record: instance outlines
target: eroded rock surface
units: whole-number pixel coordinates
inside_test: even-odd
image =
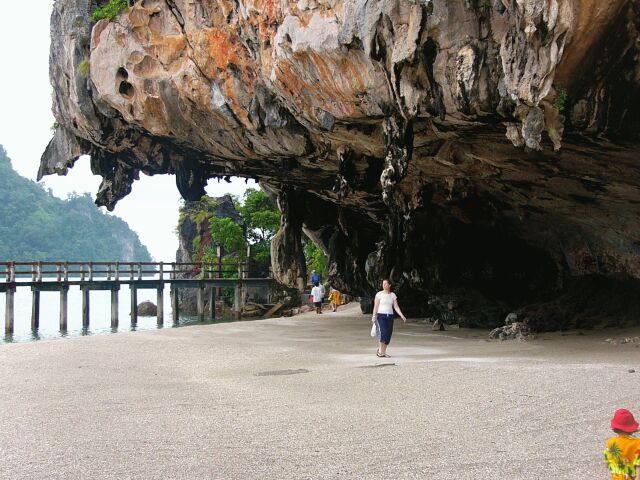
[[[331,279],[338,289],[357,295],[372,295],[382,277],[390,277],[409,312],[437,313],[443,305],[456,304],[456,309],[443,309],[463,325],[499,326],[508,312],[529,305],[549,305],[589,279],[621,282],[633,292],[640,277],[640,171],[638,167],[640,0],[358,0],[240,1],[141,0],[113,20],[90,24],[87,0],[56,0],[52,22],[51,76],[55,91],[54,113],[60,125],[42,160],[40,175],[65,172],[82,153],[91,154],[93,171],[105,178],[96,200],[110,209],[130,191],[139,174],[175,174],[177,186],[185,199],[199,199],[208,178],[231,175],[256,178],[278,197],[284,223],[273,243],[274,274],[288,286],[298,286],[306,276],[300,241],[302,228],[329,254]],[[539,307],[538,328],[555,328]],[[90,62],[90,76],[82,77],[79,66],[84,59]]]

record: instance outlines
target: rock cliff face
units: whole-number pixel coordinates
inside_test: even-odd
[[[284,223],[273,243],[274,274],[291,287],[306,277],[300,241],[302,229],[330,255],[330,275],[337,288],[356,295],[372,294],[383,277],[391,277],[407,311],[447,315],[466,325],[497,325],[508,311],[520,308],[536,329],[592,324],[599,313],[616,308],[616,319],[633,318],[640,276],[639,57],[640,0],[300,0],[296,1],[252,0],[140,0],[111,22],[89,23],[91,0],[56,0],[52,21],[51,80],[55,90],[54,113],[60,125],[42,160],[40,174],[65,173],[81,153],[91,154],[93,171],[104,178],[96,202],[110,208],[129,192],[138,174],[175,174],[178,189],[186,199],[199,199],[208,178],[231,175],[256,178],[277,197]],[[90,62],[90,75],[82,77],[79,66],[84,59]]]

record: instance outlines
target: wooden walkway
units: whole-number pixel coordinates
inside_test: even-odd
[[[248,278],[248,262],[224,262],[219,253],[217,263],[113,262],[0,262],[0,293],[5,293],[6,300],[5,321],[5,334],[13,334],[15,315],[14,298],[17,288],[30,288],[32,292],[31,329],[36,332],[39,328],[40,314],[40,293],[44,291],[60,291],[60,331],[66,331],[68,319],[68,293],[70,288],[77,286],[82,293],[82,326],[88,328],[90,324],[90,291],[106,290],[111,292],[111,328],[118,328],[118,296],[121,285],[128,285],[130,290],[131,324],[137,324],[137,291],[141,289],[155,289],[157,293],[157,318],[160,325],[164,320],[164,290],[166,283],[171,286],[172,317],[175,324],[179,322],[179,310],[178,293],[181,288],[197,288],[197,313],[199,321],[204,321],[205,314],[204,299],[208,294],[210,306],[215,306],[216,296],[220,296],[222,287],[234,287],[234,314],[239,317],[244,299],[243,289],[252,286],[270,286],[274,282],[272,278]],[[209,309],[211,318],[215,318],[215,307]]]

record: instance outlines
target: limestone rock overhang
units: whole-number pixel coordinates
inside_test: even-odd
[[[463,324],[496,325],[509,310],[550,304],[592,281],[607,283],[601,291],[633,291],[640,277],[640,175],[638,167],[640,80],[638,35],[640,0],[555,0],[479,1],[339,0],[331,2],[214,1],[140,0],[112,21],[89,22],[90,1],[56,0],[52,20],[51,81],[54,88],[54,113],[59,126],[43,157],[39,175],[66,173],[81,154],[90,154],[92,170],[104,178],[96,202],[110,209],[129,192],[140,173],[176,175],[177,188],[186,199],[199,199],[209,178],[234,175],[258,179],[276,198],[283,214],[282,229],[273,242],[274,274],[288,286],[299,286],[306,273],[300,242],[303,230],[330,256],[329,273],[335,286],[357,295],[371,295],[382,277],[390,277],[413,311],[448,315]],[[541,321],[541,328],[557,327],[559,323]]]

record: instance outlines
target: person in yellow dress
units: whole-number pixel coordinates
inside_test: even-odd
[[[612,480],[637,480],[637,475],[640,471],[640,438],[634,437],[633,434],[638,431],[639,427],[631,412],[626,409],[617,409],[611,422],[611,428],[618,435],[608,439],[604,453],[605,460],[612,476]]]
[[[332,287],[331,288],[331,289],[329,297],[330,304],[333,312],[337,311],[338,307],[341,303],[341,296],[340,292]]]

